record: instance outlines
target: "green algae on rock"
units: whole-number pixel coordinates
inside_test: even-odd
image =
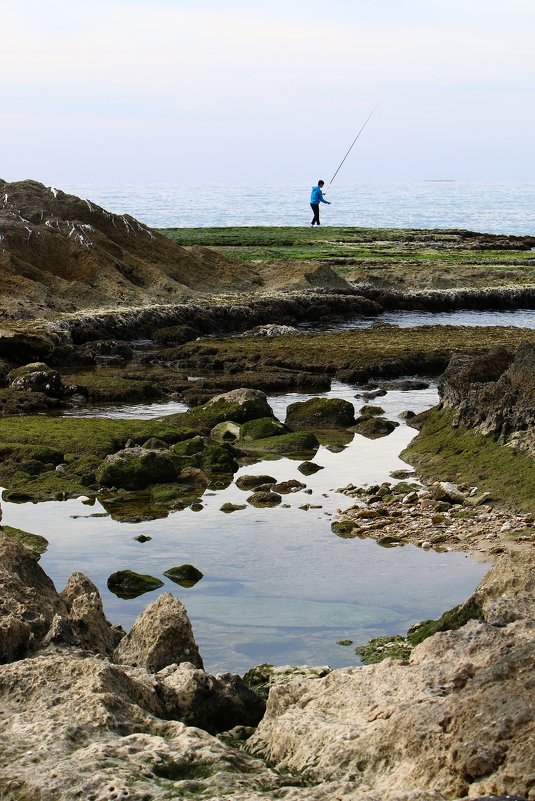
[[[45,552],[48,546],[48,541],[45,537],[24,531],[10,526],[2,525],[0,528],[0,533],[7,537],[20,543],[34,552],[38,558]]]
[[[194,566],[190,564],[182,564],[182,565],[171,568],[162,574],[176,583],[184,587],[188,588],[192,587],[203,578],[204,574]]]
[[[126,599],[133,598],[161,587],[165,584],[159,579],[147,574],[142,574],[129,570],[121,570],[110,575],[107,581],[107,585],[109,590],[120,598]]]
[[[354,408],[350,402],[339,398],[321,398],[317,397],[303,402],[296,402],[288,405],[285,423],[292,428],[344,428],[351,426],[355,423]]]

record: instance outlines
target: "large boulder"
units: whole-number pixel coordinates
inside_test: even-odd
[[[176,467],[170,454],[159,449],[150,450],[139,447],[133,447],[108,455],[101,464],[97,472],[97,479],[101,486],[132,490],[142,489],[153,484],[165,483],[177,481],[178,477]]]
[[[242,423],[259,418],[266,417],[273,417],[273,412],[267,401],[266,394],[260,390],[244,388],[239,388],[216,396],[212,398],[205,404],[207,408],[218,406],[230,408],[224,417],[238,423]]]
[[[64,392],[64,388],[61,376],[58,371],[50,368],[44,363],[36,362],[14,369],[8,373],[7,379],[12,389],[23,391],[37,392],[54,397],[60,397]]]
[[[144,667],[149,671],[156,672],[173,663],[189,662],[198,668],[203,668],[203,663],[194,638],[190,622],[184,605],[170,593],[164,593],[138,616],[131,630],[120,642],[114,653],[116,663]]]
[[[303,402],[296,402],[288,405],[285,423],[291,428],[345,428],[353,425],[355,421],[354,407],[350,402],[339,398],[321,398],[317,397]]]

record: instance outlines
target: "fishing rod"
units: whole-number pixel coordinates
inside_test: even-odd
[[[366,126],[378,107],[380,103],[378,102],[371,112],[366,120],[360,129],[337,169],[329,182],[327,189],[324,193],[325,195],[327,192],[341,168]]]

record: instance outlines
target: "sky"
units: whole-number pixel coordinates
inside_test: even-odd
[[[238,0],[65,0],[0,0],[0,110],[0,177],[9,180],[32,178],[57,186],[81,183],[216,183],[291,184],[331,176],[369,112],[380,104],[339,175],[345,181],[414,181],[436,179],[479,181],[535,181],[535,3],[531,0],[272,0],[268,3]]]

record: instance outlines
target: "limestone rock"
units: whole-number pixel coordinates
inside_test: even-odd
[[[200,669],[204,666],[193,636],[191,625],[184,605],[170,593],[164,593],[138,616],[131,630],[120,642],[114,653],[114,659],[117,663],[145,667],[148,671],[156,672],[173,663],[190,662]]]
[[[488,621],[469,621],[463,628],[431,636],[414,650],[409,662],[388,659],[376,665],[337,670],[322,679],[294,682],[271,689],[265,718],[247,745],[251,753],[268,758],[277,768],[299,772],[304,780],[316,784],[332,781],[357,781],[381,798],[382,791],[416,791],[441,794],[444,798],[514,793],[529,799],[535,763],[532,724],[532,685],[525,677],[532,675],[535,644],[535,600],[528,595],[521,600],[501,600],[500,626],[493,625],[497,607],[490,605]]]
[[[55,616],[67,617],[67,607],[56,591],[53,583],[37,563],[37,556],[24,546],[0,534],[0,583],[2,590],[0,597],[0,663],[20,658],[44,637]]]
[[[267,401],[266,394],[260,390],[244,388],[239,388],[216,396],[210,399],[206,404],[207,408],[220,403],[224,405],[232,405],[237,407],[231,414],[231,419],[237,423],[242,423],[259,418],[266,417],[273,417],[273,412]]]
[[[455,504],[464,504],[466,497],[464,493],[454,484],[450,482],[438,482],[433,488],[432,494],[435,500]]]
[[[179,665],[171,665],[158,673],[158,678],[162,678],[162,697],[168,715],[190,725],[196,726],[212,733],[224,731],[237,725],[256,726],[264,713],[265,705],[263,699],[247,686],[239,676],[228,673],[214,677],[186,662]]]
[[[68,619],[73,638],[78,646],[92,652],[111,655],[125,632],[118,626],[112,626],[105,617],[99,592],[94,583],[79,571],[71,575],[65,588],[60,594],[68,609]]]

